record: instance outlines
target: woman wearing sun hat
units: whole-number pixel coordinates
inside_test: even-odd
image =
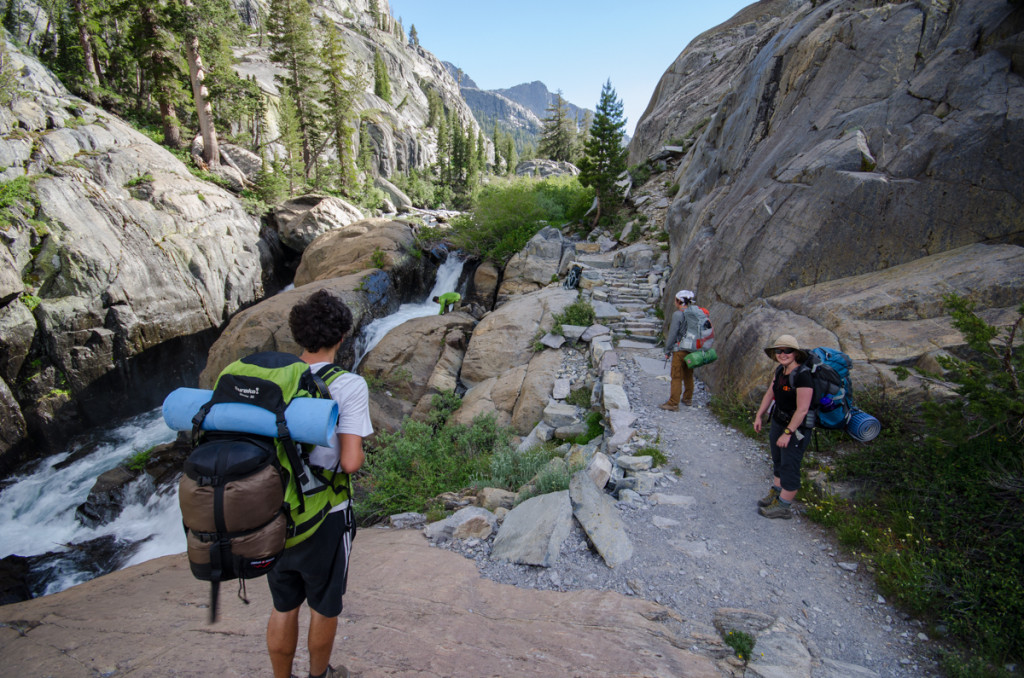
[[[758,501],[758,512],[765,517],[788,519],[792,517],[791,504],[800,486],[800,465],[811,431],[803,425],[813,397],[813,385],[810,371],[802,368],[808,357],[792,335],[784,334],[764,349],[769,358],[778,364],[768,389],[762,399],[753,423],[756,432],[761,432],[763,416],[773,403],[769,436],[774,472],[773,484],[765,497]]]

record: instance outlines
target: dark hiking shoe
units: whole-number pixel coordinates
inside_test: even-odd
[[[326,678],[350,678],[350,674],[348,670],[344,665],[340,665],[336,668],[329,665],[328,672],[327,670]]]
[[[767,518],[780,519],[791,519],[792,515],[791,506],[785,506],[776,498],[773,502],[766,507],[762,507],[758,509],[759,514]]]
[[[772,486],[766,496],[762,498],[757,501],[757,505],[760,507],[769,507],[774,500],[779,497],[780,491],[776,487]]]
[[[659,408],[664,410],[671,411],[677,411],[678,407],[677,406],[673,406],[668,403],[664,403],[660,405],[659,404]]]

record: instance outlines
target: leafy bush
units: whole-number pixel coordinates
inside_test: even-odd
[[[551,331],[556,334],[562,334],[562,325],[570,325],[588,327],[594,323],[596,319],[596,314],[595,310],[589,301],[581,296],[578,296],[577,300],[565,308],[562,312],[558,313],[553,316],[554,325]]]
[[[383,432],[367,443],[367,455],[359,483],[369,494],[356,505],[360,520],[367,521],[406,511],[423,511],[431,499],[444,492],[467,487],[476,479],[489,475],[492,455],[510,447],[512,431],[498,426],[492,414],[479,417],[469,426],[448,424],[447,419],[458,406],[458,397],[449,393],[434,397],[428,422],[422,422],[406,419],[398,431],[393,433]]]
[[[396,173],[391,177],[391,181],[406,194],[416,207],[436,207],[440,204],[436,199],[435,186],[432,178],[427,171],[412,170],[408,174]]]
[[[134,472],[140,472],[144,471],[154,448],[151,448],[137,452],[126,459],[123,463],[125,467]]]
[[[604,429],[601,423],[602,416],[600,412],[595,411],[589,413],[584,420],[587,426],[586,432],[578,436],[572,441],[583,446],[604,433]]]
[[[465,251],[502,264],[522,249],[531,238],[546,225],[558,225],[581,218],[592,199],[592,190],[582,187],[574,177],[562,177],[540,180],[522,177],[504,181],[494,182],[479,189],[473,196],[473,213],[452,219],[451,228],[445,235],[456,247]]]
[[[585,387],[581,387],[571,391],[569,395],[565,400],[566,403],[578,406],[584,408],[589,408],[591,404],[591,389]]]
[[[755,644],[755,639],[749,634],[745,632],[733,629],[728,632],[722,640],[733,649],[738,659],[748,663]]]
[[[532,479],[554,458],[559,456],[553,445],[542,445],[522,452],[510,447],[495,452],[491,457],[489,478],[486,482],[487,485],[515,492]]]

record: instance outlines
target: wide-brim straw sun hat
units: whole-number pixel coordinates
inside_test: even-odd
[[[770,359],[774,359],[774,349],[779,348],[791,348],[795,350],[799,362],[803,362],[806,358],[807,354],[805,350],[801,349],[795,337],[791,335],[785,334],[779,336],[774,342],[764,347],[764,351]]]

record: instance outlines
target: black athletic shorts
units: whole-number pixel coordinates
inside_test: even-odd
[[[296,546],[286,549],[281,558],[267,576],[275,609],[282,613],[294,610],[307,600],[311,609],[326,617],[337,617],[342,611],[342,598],[346,590],[350,551],[355,532],[355,525],[351,507],[330,514],[312,536]]]

